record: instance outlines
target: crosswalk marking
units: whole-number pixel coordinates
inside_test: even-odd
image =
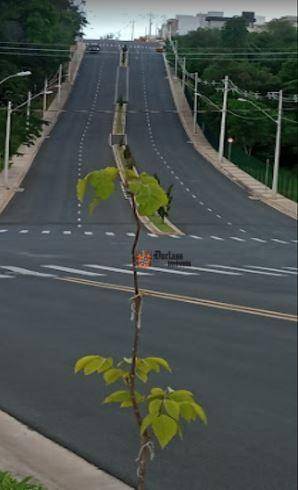
[[[94,268],[96,269],[108,271],[120,273],[132,275],[133,273],[133,271],[114,267],[104,266],[99,265],[95,264],[85,264],[85,267]],[[152,274],[144,272],[138,272],[139,275],[147,275],[151,276]]]
[[[15,273],[27,276],[32,276],[44,278],[51,278],[55,277],[54,275],[50,274],[46,274],[34,271],[20,267],[10,266],[1,266],[1,268],[9,271]]]
[[[184,269],[191,270],[199,271],[204,272],[220,274],[234,276],[241,276],[242,274],[238,272],[224,271],[219,270],[210,268],[201,267],[191,266],[186,266],[188,267],[183,267]]]
[[[267,243],[267,241],[259,238],[252,237],[251,240],[261,243]]]
[[[83,276],[92,277],[101,276],[105,276],[105,274],[103,274],[92,272],[82,270],[74,268],[60,266],[52,265],[43,265],[42,267],[49,269],[56,270],[62,272],[64,272],[74,274],[78,274]]]
[[[265,270],[275,272],[284,273],[292,275],[297,275],[297,272],[291,271],[286,271],[281,269],[257,266],[246,265],[245,267],[249,267],[255,269]]]
[[[218,241],[224,241],[224,239],[220,237],[216,236],[210,236],[210,238],[211,238]]]
[[[277,239],[270,239],[273,241],[277,243],[284,244],[288,244],[288,242],[283,240]]]
[[[244,242],[247,241],[238,237],[230,237],[230,239],[231,239],[238,242]]]
[[[185,276],[198,275],[198,274],[190,272],[180,271],[169,268],[151,267],[147,267],[146,270],[150,270],[154,271],[167,273],[181,275]],[[131,268],[131,265],[127,265],[130,266]]]
[[[241,272],[245,272],[254,274],[265,275],[271,276],[282,277],[282,274],[275,273],[271,273],[263,271],[252,270],[245,268],[234,267],[218,265],[219,264],[208,264],[208,266],[217,268],[218,267],[219,268],[231,270],[235,270]]]

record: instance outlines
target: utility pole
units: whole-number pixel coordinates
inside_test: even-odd
[[[46,77],[44,83],[43,101],[43,119],[45,118],[45,114],[47,109],[47,99],[48,85],[48,81]]]
[[[185,90],[186,74],[186,59],[184,56],[183,60],[182,73],[182,91],[184,95]]]
[[[132,28],[131,37],[131,41],[134,41],[135,25],[135,20],[132,20]]]
[[[63,67],[61,63],[59,67],[58,82],[58,102],[60,106],[61,98],[61,93],[62,81],[63,71]]]
[[[28,91],[27,101],[26,118],[26,126],[28,131],[30,127],[30,120],[31,108],[31,104],[32,96],[31,91]]]
[[[193,121],[194,125],[193,126],[193,131],[195,135],[197,132],[197,122],[198,104],[198,74],[196,71],[195,75],[195,79],[194,96],[194,100],[193,117],[194,117]]]
[[[153,15],[150,11],[149,16],[149,40],[151,39],[152,33],[153,16]]]
[[[224,83],[224,87],[223,106],[222,110],[221,129],[220,133],[219,152],[219,162],[221,165],[223,158],[224,154],[225,140],[226,122],[227,112],[228,94],[229,86],[229,77],[225,75]]]
[[[9,165],[10,147],[11,127],[12,105],[12,104],[9,100],[7,108],[6,133],[5,142],[4,163],[4,185],[7,189],[8,187],[8,175]]]
[[[278,118],[276,122],[277,126],[276,136],[275,155],[274,164],[273,177],[272,190],[275,195],[278,191],[279,166],[280,161],[281,139],[282,118],[283,104],[283,92],[281,89],[279,93]]]

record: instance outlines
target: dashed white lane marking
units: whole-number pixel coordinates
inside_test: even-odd
[[[288,244],[288,242],[283,240],[277,239],[271,239],[272,241],[277,243],[284,244]]]
[[[43,230],[41,233],[45,235],[48,235],[52,232],[49,230]]]
[[[70,235],[73,233],[69,230],[65,230],[67,231],[63,231],[63,235]]]
[[[5,229],[2,229],[1,228],[0,233],[5,233],[9,230]]]
[[[296,267],[283,267],[283,269],[291,270],[296,271],[298,270]]]
[[[202,240],[204,238],[194,235],[190,235],[191,238],[198,240]]]
[[[275,268],[264,267],[258,266],[247,265],[244,267],[249,267],[253,269],[257,269],[268,271],[276,272],[293,275],[297,275],[297,272],[291,271],[286,271],[281,269]]]
[[[32,276],[44,278],[51,278],[55,277],[54,275],[50,274],[46,274],[34,271],[20,267],[10,266],[1,266],[2,269],[7,270],[14,273],[20,274],[26,276]]]
[[[25,229],[24,230],[20,230],[19,233],[20,234],[28,234],[29,232],[29,230]]]
[[[193,194],[192,196],[195,200],[197,197],[197,196]]]
[[[215,269],[211,269],[203,267],[189,266],[185,267],[183,267],[183,269],[199,271],[204,272],[220,274],[224,275],[237,276],[241,276],[242,274],[238,272],[224,271],[219,270]]]
[[[214,211],[210,208],[207,208],[208,212],[212,212]]]
[[[172,269],[168,268],[167,269],[158,267],[147,267],[146,270],[150,270],[154,271],[180,275],[186,276],[190,276],[199,275],[196,273],[188,272],[177,270]],[[130,264],[129,266],[131,266]]]
[[[203,201],[202,201],[200,201],[200,205],[202,205],[203,207],[204,203]]]
[[[220,219],[222,219],[222,216],[218,214],[215,216]]]
[[[231,239],[238,242],[245,242],[246,240],[236,237],[230,237],[230,239]]]
[[[111,232],[105,232],[106,236],[115,236],[115,233]]]
[[[104,266],[92,264],[86,264],[85,267],[97,269],[101,270],[114,272],[132,275],[133,273],[133,271],[114,267]],[[152,274],[143,272],[138,272],[139,275],[147,275],[152,276]]]
[[[56,265],[43,265],[42,267],[49,269],[67,273],[75,274],[79,274],[79,275],[91,277],[101,276],[105,276],[105,274],[96,273],[74,268],[58,266]]]
[[[267,241],[259,238],[251,237],[251,240],[261,243],[267,243]]]
[[[15,277],[16,276],[10,275],[0,274],[0,279],[10,279]]]
[[[135,237],[136,236],[135,233],[129,233],[129,232],[125,234],[130,237]]]
[[[298,240],[290,240],[294,243],[297,244],[298,242]]]
[[[158,238],[158,235],[151,233],[147,233],[147,236],[154,238]]]
[[[92,236],[95,234],[92,232],[85,231],[84,234],[84,235],[88,236]]]
[[[232,223],[230,222],[226,223],[230,226],[232,226]]]
[[[170,235],[170,237],[175,239],[179,239],[182,237],[175,235]]]
[[[216,236],[210,236],[210,238],[211,238],[218,241],[224,241],[224,239],[220,237]]]
[[[265,272],[266,271],[261,271],[253,270],[245,268],[233,267],[227,266],[223,266],[216,264],[206,264],[211,267],[223,269],[234,270],[241,272],[245,272],[254,274],[263,275],[273,276],[278,277],[282,277],[282,274]]]

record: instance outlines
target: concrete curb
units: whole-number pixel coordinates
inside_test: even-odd
[[[69,70],[69,80],[62,85],[61,96],[61,103],[58,102],[58,96],[56,96],[45,115],[45,120],[49,122],[49,125],[44,127],[40,136],[31,147],[23,145],[18,149],[19,156],[14,156],[12,159],[12,164],[8,173],[8,177],[9,189],[5,189],[4,182],[3,172],[0,173],[0,214],[2,213],[14,196],[16,192],[21,191],[20,187],[22,182],[29,170],[43,142],[48,138],[58,119],[60,114],[58,110],[63,108],[71,92],[72,86],[77,76],[84,54],[86,48],[84,43],[78,43],[73,56],[73,61],[70,65]]]
[[[84,489],[93,490],[128,490],[131,488],[126,485],[115,478],[105,473],[76,455],[27,427],[5,413],[0,411],[0,454],[1,470],[8,471],[21,478],[27,476],[31,476],[44,486],[48,490],[80,490]]]
[[[165,55],[163,56],[168,79],[173,98],[182,124],[189,138],[197,152],[201,155],[219,171],[235,183],[240,186],[246,189],[253,199],[260,200],[279,211],[296,220],[298,219],[298,213],[297,204],[289,199],[279,194],[273,195],[271,189],[249,175],[224,157],[222,164],[219,164],[217,151],[213,148],[205,137],[200,127],[197,124],[197,130],[195,135],[193,129],[193,115],[186,98],[182,91],[179,79],[175,79]]]

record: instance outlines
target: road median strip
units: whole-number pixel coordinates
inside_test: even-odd
[[[297,323],[297,316],[287,313],[281,312],[234,304],[194,297],[153,290],[141,289],[141,294],[148,297],[191,304],[198,306],[223,310],[236,312],[256,316],[258,316],[287,321]],[[73,283],[86,286],[95,287],[108,290],[113,290],[121,292],[130,293],[128,294],[134,293],[134,289],[132,287],[116,284],[93,281],[71,277],[59,277],[55,279],[65,282]]]

